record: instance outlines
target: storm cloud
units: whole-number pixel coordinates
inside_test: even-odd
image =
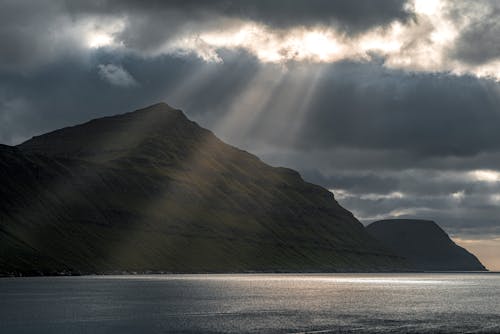
[[[468,13],[472,12],[478,19],[472,21],[472,23],[466,26],[461,33],[452,52],[454,56],[460,59],[473,64],[482,64],[494,60],[500,60],[500,24],[499,20],[500,12],[500,3],[494,0],[474,3],[467,6],[458,6],[451,10],[453,16],[457,18],[466,18]]]
[[[215,16],[257,21],[268,25],[280,28],[302,25],[308,26],[325,25],[335,25],[346,31],[361,31],[374,26],[384,25],[395,20],[405,21],[412,16],[405,0],[384,0],[376,2],[365,0],[352,1],[346,0],[331,1],[327,0],[311,0],[307,1],[295,0],[284,0],[268,1],[264,0],[248,1],[220,0],[211,1],[195,0],[173,0],[161,1],[157,0],[149,1],[145,5],[143,1],[133,0],[120,1],[114,0],[68,3],[68,10],[72,13],[79,14],[83,12],[88,13],[132,13],[146,16],[155,19],[170,13],[174,13],[186,20],[192,21],[196,18]],[[156,32],[157,22],[152,22],[151,29]]]

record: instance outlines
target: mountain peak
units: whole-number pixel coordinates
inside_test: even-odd
[[[171,140],[178,140],[208,132],[187,118],[181,110],[173,108],[164,102],[160,102],[147,107],[123,114],[94,119],[85,123],[60,129],[40,136],[36,136],[18,146],[24,151],[43,154],[52,156],[86,158],[100,161],[113,159],[122,156],[125,152],[129,152],[144,143],[153,140],[160,142],[167,136]]]
[[[149,106],[135,110],[135,111],[130,112],[131,114],[135,113],[136,114],[140,113],[155,112],[162,112],[179,114],[184,115],[184,114],[181,110],[173,108],[173,107],[168,104],[164,102],[159,102]]]
[[[162,101],[155,103],[149,106],[140,109],[138,110],[154,109],[152,108],[161,109],[175,110],[175,109],[166,103]]]
[[[118,124],[119,122],[124,120],[133,121],[137,121],[141,119],[148,121],[150,126],[155,124],[159,126],[164,125],[165,122],[169,123],[176,122],[191,122],[183,112],[179,109],[174,108],[164,102],[160,102],[155,104],[129,112],[95,119],[81,125],[90,124],[103,121],[101,120],[107,120],[114,121]]]

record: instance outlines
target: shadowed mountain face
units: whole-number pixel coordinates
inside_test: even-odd
[[[482,271],[486,269],[475,256],[453,242],[444,230],[442,230],[434,221],[421,220],[396,219],[392,220],[383,220],[375,222],[365,227],[369,233],[397,254],[406,258],[419,270],[428,271]]]
[[[0,146],[0,272],[30,274],[64,272],[154,271],[189,272],[282,271],[368,271],[405,269],[406,264],[400,257],[394,255],[369,235],[351,213],[340,206],[329,191],[303,181],[298,173],[289,169],[268,166],[253,155],[228,145],[166,104],[159,104],[122,115],[93,120],[84,124],[55,131],[32,139],[16,147]]]

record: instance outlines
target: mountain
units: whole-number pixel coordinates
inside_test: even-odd
[[[255,156],[224,143],[211,132],[191,121],[180,111],[161,103],[125,114],[97,119],[35,137],[16,147],[0,145],[0,274],[100,273],[113,272],[172,272],[317,271],[364,271],[399,270],[409,268],[404,260],[394,254],[369,235],[355,217],[336,202],[332,193],[319,186],[304,182],[298,173],[290,169],[266,165]]]
[[[416,269],[424,271],[484,271],[486,269],[475,256],[463,248],[455,244],[449,237],[446,232],[433,221],[425,220],[395,219],[390,220],[383,220],[375,222],[365,227],[369,233],[397,254],[408,259],[413,264]]]

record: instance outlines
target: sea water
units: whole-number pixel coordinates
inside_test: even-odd
[[[489,273],[434,273],[428,274],[266,274],[111,276],[10,278],[0,278],[0,333],[338,333],[500,333],[500,275]]]

